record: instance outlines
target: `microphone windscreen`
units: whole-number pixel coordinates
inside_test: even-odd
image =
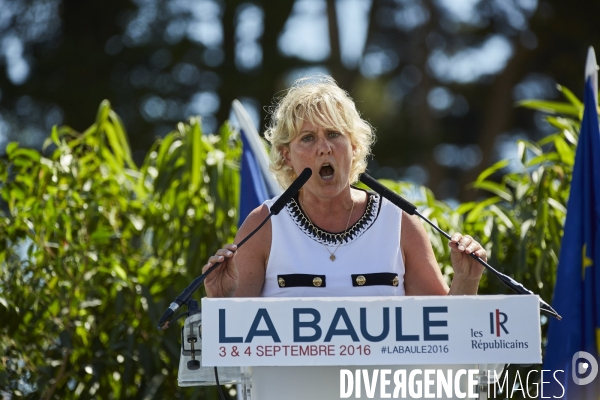
[[[280,212],[283,208],[308,180],[312,174],[312,170],[309,168],[305,168],[299,176],[292,183],[288,188],[275,202],[270,209],[271,214],[276,215]]]
[[[410,215],[414,215],[416,212],[416,206],[406,200],[394,192],[389,189],[367,174],[363,173],[360,178],[360,181],[391,202]]]

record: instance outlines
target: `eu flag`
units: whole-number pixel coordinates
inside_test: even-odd
[[[586,80],[584,104],[585,108],[577,147],[570,193],[557,273],[556,286],[552,305],[563,317],[562,321],[550,320],[544,368],[553,372],[544,374],[544,396],[554,396],[572,400],[598,399],[600,395],[600,377],[592,379],[598,372],[598,360],[600,341],[600,262],[600,134],[596,95],[594,94],[593,77],[589,76]],[[583,385],[588,379],[592,382]],[[565,372],[554,372],[560,370]]]

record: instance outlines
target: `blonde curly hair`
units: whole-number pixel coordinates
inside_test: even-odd
[[[338,86],[334,79],[328,76],[315,76],[296,80],[291,88],[286,91],[285,95],[278,100],[271,112],[271,122],[265,133],[265,138],[271,143],[270,162],[270,168],[282,188],[287,188],[296,177],[294,170],[286,164],[282,152],[299,133],[304,122],[308,121],[313,124],[328,129],[335,129],[349,136],[354,152],[350,174],[350,183],[357,182],[359,175],[367,168],[367,158],[370,154],[372,145],[375,139],[374,130],[369,123],[362,119],[354,103],[349,94]]]

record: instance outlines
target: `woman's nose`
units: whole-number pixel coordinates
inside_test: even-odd
[[[320,138],[318,144],[318,148],[319,154],[330,154],[332,150],[329,141],[324,138]]]

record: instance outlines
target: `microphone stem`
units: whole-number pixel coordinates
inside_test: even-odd
[[[521,284],[508,276],[498,271],[479,257],[472,253],[469,255],[495,275],[508,287],[518,294],[535,294],[526,288]],[[540,310],[543,314],[554,317],[561,321],[562,317],[557,312],[540,297],[538,295],[540,303]],[[425,221],[443,236],[450,240],[451,240],[451,236],[427,218],[415,210],[415,214]]]

